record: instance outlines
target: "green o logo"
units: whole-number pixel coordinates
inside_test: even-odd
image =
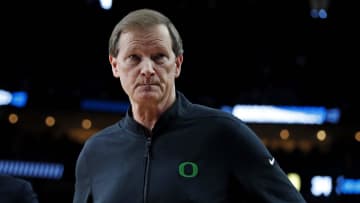
[[[180,164],[178,168],[179,168],[179,174],[184,177],[188,178],[192,178],[196,176],[197,176],[198,172],[198,167],[195,163],[191,162],[184,162]],[[188,167],[186,166],[191,167],[192,170],[191,173],[186,173],[185,171],[185,167]]]

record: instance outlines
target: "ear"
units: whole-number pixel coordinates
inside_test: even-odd
[[[175,62],[176,67],[175,74],[175,78],[178,78],[180,76],[182,63],[183,63],[183,55],[180,55],[176,57]]]
[[[116,78],[119,78],[120,77],[118,68],[118,64],[116,59],[117,58],[111,55],[109,55],[109,61],[111,65],[112,69],[113,76]]]

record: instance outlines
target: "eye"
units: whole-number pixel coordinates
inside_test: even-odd
[[[126,63],[130,65],[134,65],[138,64],[141,60],[141,58],[137,55],[129,55],[126,59]]]
[[[166,62],[167,57],[163,54],[158,54],[152,57],[152,59],[156,62],[154,63],[161,64],[162,64]]]

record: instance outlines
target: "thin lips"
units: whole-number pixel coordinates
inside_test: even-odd
[[[144,86],[153,85],[157,85],[158,87],[159,83],[142,83],[140,84],[135,85],[138,86]]]

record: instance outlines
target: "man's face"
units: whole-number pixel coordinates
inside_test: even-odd
[[[159,25],[144,29],[135,28],[127,30],[121,34],[118,44],[119,50],[118,54],[116,58],[110,57],[110,62],[112,66],[113,74],[115,77],[120,78],[121,84],[124,90],[130,98],[131,102],[139,103],[159,103],[169,98],[175,88],[175,78],[179,76],[181,68],[182,56],[176,57],[172,49],[172,43],[168,29],[163,25]]]

